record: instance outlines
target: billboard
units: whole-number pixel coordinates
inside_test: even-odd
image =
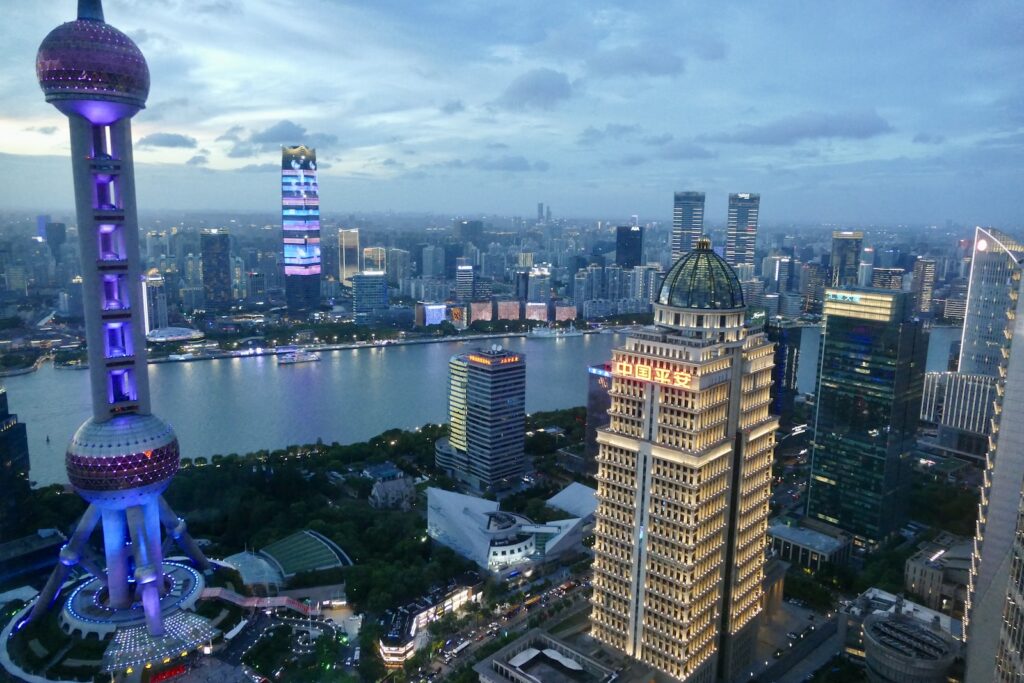
[[[499,301],[497,304],[497,314],[498,320],[520,320],[520,305],[518,301]]]
[[[489,301],[484,302],[473,302],[470,304],[471,310],[471,321],[491,321],[493,317],[492,303]]]
[[[572,321],[576,319],[577,315],[577,310],[575,305],[557,304],[555,307],[555,321]]]
[[[527,320],[541,321],[546,322],[548,319],[548,308],[546,303],[542,302],[528,302],[526,305],[526,314],[525,316]]]

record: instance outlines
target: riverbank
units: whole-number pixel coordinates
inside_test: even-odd
[[[44,363],[52,358],[52,356],[48,354],[44,354],[35,360],[31,366],[0,371],[0,378],[10,377],[28,374],[34,372],[40,368]]]

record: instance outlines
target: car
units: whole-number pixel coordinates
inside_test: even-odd
[[[792,631],[788,632],[787,631],[786,637],[791,640],[795,640],[799,638],[798,634]]]

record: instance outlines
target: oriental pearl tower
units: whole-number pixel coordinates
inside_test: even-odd
[[[79,0],[77,20],[59,25],[41,42],[36,61],[37,76],[46,100],[68,117],[83,285],[83,295],[93,415],[76,431],[66,451],[66,470],[73,489],[90,504],[60,555],[60,560],[31,611],[30,620],[38,619],[55,604],[73,568],[79,566],[93,576],[73,589],[64,602],[60,623],[66,632],[109,638],[127,629],[148,636],[148,643],[131,645],[138,650],[161,643],[182,649],[181,637],[168,628],[168,621],[196,602],[205,584],[202,574],[210,565],[161,495],[179,468],[179,444],[171,426],[151,414],[147,367],[130,119],[144,107],[151,83],[144,55],[128,36],[105,22],[101,0]],[[192,562],[165,562],[162,527]],[[89,540],[98,525],[102,528],[103,557],[92,551]],[[133,661],[127,652],[123,643],[120,664]],[[192,620],[185,630],[202,631],[202,625]]]

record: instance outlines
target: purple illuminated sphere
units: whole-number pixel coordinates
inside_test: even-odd
[[[118,119],[131,116],[144,107],[150,88],[149,70],[144,57],[137,45],[125,34],[104,22],[82,19],[62,24],[49,33],[43,41],[37,54],[36,65],[37,78],[48,102],[67,115],[76,114],[84,116],[95,124],[109,124]]]
[[[180,457],[178,441],[170,425],[151,415],[128,414],[114,417],[104,422],[87,421],[75,432],[66,454],[66,468],[70,483],[83,498],[102,507],[119,508],[137,504],[146,497],[158,495],[167,487],[179,467]]]

